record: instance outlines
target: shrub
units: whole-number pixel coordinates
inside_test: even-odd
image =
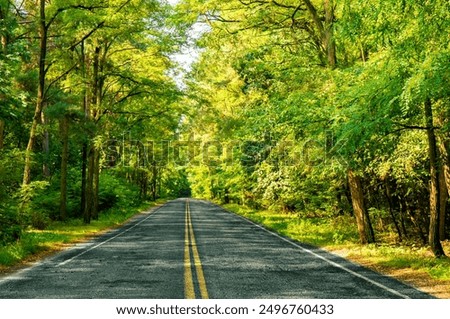
[[[0,245],[4,245],[11,242],[17,241],[21,237],[22,231],[18,216],[15,209],[0,206]]]
[[[41,211],[33,211],[30,215],[30,222],[32,227],[39,230],[43,230],[47,228],[50,223],[50,219],[48,215],[45,212]]]
[[[135,206],[140,203],[139,196],[139,192],[138,188],[134,185],[129,183],[121,177],[114,175],[114,171],[106,171],[101,174],[100,178],[99,193],[99,211],[106,210],[115,206],[118,207],[131,207]]]

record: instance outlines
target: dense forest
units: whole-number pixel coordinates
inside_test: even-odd
[[[154,153],[143,157],[144,141],[174,139],[181,114],[179,103],[181,93],[171,75],[176,69],[170,57],[183,41],[182,31],[169,21],[171,5],[155,0],[52,0],[22,1],[0,0],[0,102],[0,244],[16,241],[21,235],[22,231],[31,227],[42,229],[52,220],[66,220],[72,218],[82,218],[86,224],[98,218],[98,214],[122,201],[127,205],[132,205],[144,199],[162,196],[178,196],[177,182],[184,179],[175,168],[168,165],[157,165]],[[157,152],[160,146],[144,147],[147,152]]]
[[[429,244],[435,256],[445,255],[440,241],[449,237],[448,195],[450,190],[449,96],[450,90],[450,5],[449,1],[405,0],[400,1],[320,0],[261,0],[199,1],[191,0],[180,3],[180,12],[188,12],[209,31],[198,41],[203,53],[190,74],[187,91],[191,114],[186,138],[202,141],[198,154],[201,165],[193,165],[189,170],[193,196],[217,198],[225,202],[234,201],[257,207],[267,207],[333,218],[343,214],[353,214],[362,244],[376,242],[378,228],[388,229],[401,241],[411,240]]]
[[[331,218],[343,215],[353,216],[361,244],[376,242],[379,228],[390,231],[399,242],[419,242],[430,246],[436,258],[445,255],[441,242],[450,236],[449,206],[450,180],[450,4],[447,0],[364,0],[180,0],[175,7],[161,0],[0,0],[0,245],[18,240],[22,232],[30,227],[43,228],[52,220],[83,219],[86,224],[120,201],[130,204],[149,198],[190,196],[249,206]],[[193,50],[194,41],[200,56],[180,83],[179,69],[172,56],[181,50]]]

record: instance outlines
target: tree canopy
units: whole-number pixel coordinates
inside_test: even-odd
[[[205,50],[189,77],[189,103],[193,109],[187,131],[205,144],[215,140],[222,145],[234,144],[233,165],[224,160],[189,168],[194,195],[235,201],[252,205],[336,216],[343,213],[355,214],[362,243],[377,241],[375,223],[389,224],[400,240],[417,237],[430,244],[436,256],[444,255],[439,241],[448,236],[447,220],[449,180],[448,175],[448,129],[447,122],[449,74],[449,3],[445,1],[293,1],[192,1],[181,1],[179,10],[198,13],[190,19],[204,22],[211,30],[198,43]]]

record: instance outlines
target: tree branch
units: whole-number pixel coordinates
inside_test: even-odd
[[[315,24],[320,34],[323,35],[325,32],[323,24],[318,14],[316,9],[310,0],[303,0],[303,1],[305,4],[312,17]]]
[[[47,30],[48,29],[58,16],[61,13],[68,10],[73,9],[87,10],[92,12],[93,11],[96,9],[105,9],[108,7],[106,6],[94,6],[76,5],[70,5],[70,6],[59,8],[52,17],[51,17],[46,25]]]
[[[48,85],[46,90],[45,93],[46,95],[49,92],[50,88],[60,80],[70,73],[73,70],[77,67],[77,64],[74,65],[63,73],[56,78]]]
[[[401,129],[397,131],[399,131],[407,129],[418,130],[428,130],[429,128],[429,127],[414,125],[408,125],[400,123],[394,122],[393,124],[401,127]],[[434,126],[433,125],[432,129],[439,129],[442,127]]]
[[[98,23],[92,30],[82,37],[82,39],[76,42],[76,43],[69,47],[69,50],[72,51],[74,50],[76,46],[77,46],[83,42],[87,39],[99,29],[107,22],[105,21],[101,21],[103,22]]]

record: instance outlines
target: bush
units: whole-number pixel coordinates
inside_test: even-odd
[[[99,211],[106,210],[115,206],[118,207],[133,207],[139,204],[140,200],[138,195],[139,193],[137,186],[131,184],[122,178],[117,176],[111,171],[106,171],[101,174],[100,178],[99,193]]]
[[[32,227],[39,230],[43,230],[47,228],[50,223],[50,219],[46,213],[41,211],[33,211],[30,216],[30,222]]]
[[[21,236],[22,232],[22,228],[20,224],[18,216],[15,209],[8,208],[0,206],[0,245],[4,245],[18,240]]]
[[[31,206],[31,212],[29,212],[31,218],[32,226],[38,229],[46,229],[44,228],[40,228],[44,226],[43,225],[48,223],[50,219],[54,220],[58,220],[60,216],[60,210],[59,212],[60,204],[60,193],[59,188],[50,187],[46,189],[39,192],[33,199]],[[38,227],[34,225],[40,225]]]
[[[20,205],[19,212],[20,212],[19,217],[21,224],[25,226],[32,226],[40,229],[44,229],[47,223],[43,221],[48,219],[48,215],[44,218],[44,214],[49,214],[41,209],[39,199],[44,197],[49,187],[49,183],[45,181],[35,181],[27,185],[22,185],[18,193],[19,205]]]

